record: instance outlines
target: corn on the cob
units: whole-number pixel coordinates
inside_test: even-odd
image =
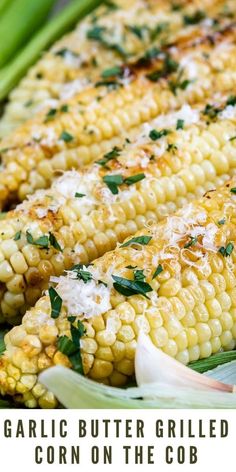
[[[34,113],[47,104],[55,108],[58,104],[58,99],[65,99],[96,82],[106,63],[107,68],[117,65],[121,65],[125,57],[125,53],[134,60],[151,44],[158,46],[168,43],[172,44],[178,40],[190,36],[209,33],[217,26],[226,24],[233,20],[235,12],[231,0],[226,3],[216,0],[211,2],[203,1],[200,6],[198,2],[183,2],[179,9],[174,9],[171,1],[151,2],[132,0],[128,2],[116,2],[118,9],[102,6],[73,32],[57,42],[29,72],[22,82],[12,93],[3,118],[0,123],[0,135],[4,136],[12,129],[27,119],[31,118]]]
[[[218,190],[208,192],[204,198],[191,203],[163,222],[137,232],[135,237],[97,260],[87,268],[76,268],[65,277],[60,277],[54,293],[61,302],[60,306],[52,298],[46,295],[37,302],[36,306],[26,313],[20,326],[13,328],[5,337],[6,351],[1,359],[0,388],[2,394],[10,394],[21,400],[29,407],[55,407],[56,399],[37,382],[38,373],[54,364],[62,364],[71,367],[75,366],[73,356],[64,348],[71,336],[71,332],[77,333],[77,351],[81,348],[84,373],[90,378],[116,386],[124,385],[134,373],[134,357],[138,332],[142,330],[149,335],[156,346],[183,363],[207,357],[221,349],[234,349],[236,336],[236,288],[235,265],[236,221],[235,217],[236,201],[236,178]],[[81,331],[81,321],[86,332]],[[74,353],[76,341],[73,336]]]
[[[203,43],[197,48],[193,46],[186,49],[184,53],[174,51],[172,59],[167,52],[163,58],[152,64],[151,70],[156,74],[156,67],[161,76],[157,83],[142,71],[137,73],[137,78],[130,81],[128,85],[109,92],[106,87],[98,87],[82,93],[73,98],[57,110],[51,109],[47,114],[43,112],[2,141],[2,171],[0,175],[0,207],[13,200],[21,200],[38,188],[48,187],[54,176],[56,171],[71,169],[95,160],[102,151],[106,152],[112,147],[119,144],[123,138],[132,130],[138,129],[142,123],[148,121],[163,112],[175,109],[185,103],[203,102],[210,95],[232,90],[236,81],[236,46],[229,41],[235,36],[235,31],[229,31],[227,40],[212,49],[212,45]],[[169,71],[177,68],[176,61],[180,64],[179,71],[172,72],[168,78],[161,77]],[[217,34],[215,40],[220,40],[221,35]]]
[[[142,133],[136,141],[125,142],[122,148],[115,148],[92,166],[83,171],[67,172],[47,190],[40,190],[10,213],[0,224],[0,313],[2,320],[15,324],[24,313],[28,306],[32,306],[48,286],[50,276],[58,275],[76,263],[87,263],[114,248],[117,242],[134,233],[149,221],[158,221],[193,199],[201,196],[208,190],[222,184],[234,172],[236,144],[235,136],[236,112],[233,106],[224,104],[218,110],[217,115],[213,122],[198,109],[185,106],[179,111],[165,116],[161,116],[143,128]]]

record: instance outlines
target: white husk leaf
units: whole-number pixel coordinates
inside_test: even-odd
[[[140,332],[138,340],[135,358],[135,373],[138,386],[140,386],[152,383],[165,384],[174,389],[179,388],[190,388],[207,391],[212,390],[216,390],[232,392],[234,387],[230,385],[220,382],[214,379],[198,373],[182,364],[169,356],[154,346],[149,337],[142,332]]]

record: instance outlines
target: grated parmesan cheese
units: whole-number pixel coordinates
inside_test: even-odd
[[[222,119],[235,119],[236,117],[236,106],[230,105],[228,105],[224,110],[219,113],[219,117]]]
[[[99,316],[107,311],[111,308],[110,299],[110,289],[103,284],[99,283],[95,280],[91,280],[86,283],[82,280],[76,279],[76,272],[68,272],[66,276],[56,277],[52,277],[51,281],[58,283],[56,289],[63,301],[64,306],[66,306],[69,315],[74,316],[79,316],[83,319],[89,319],[95,316]],[[85,269],[92,273],[91,267]]]

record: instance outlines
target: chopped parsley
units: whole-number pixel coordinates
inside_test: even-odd
[[[144,179],[145,178],[145,174],[143,173],[139,173],[141,174],[137,174],[124,179],[124,183],[128,185],[131,185],[140,181]]]
[[[159,80],[160,78],[164,77],[169,74],[173,72],[177,71],[178,67],[179,67],[178,63],[174,60],[173,60],[169,54],[167,54],[164,61],[163,65],[164,66],[160,69],[155,70],[145,76],[150,80],[150,81],[155,82]]]
[[[122,175],[116,174],[114,175],[107,175],[103,177],[103,180],[106,184],[111,192],[115,195],[118,194],[119,191],[118,186],[124,183],[124,179],[123,179]]]
[[[57,56],[59,56],[63,58],[66,57],[67,54],[70,54],[74,56],[74,57],[78,57],[80,55],[74,51],[71,50],[65,47],[66,48],[63,48],[59,50],[54,54]]]
[[[236,139],[236,135],[230,138],[229,137],[229,141],[234,141]]]
[[[71,325],[71,339],[66,335],[59,337],[57,344],[58,350],[67,356],[72,364],[73,370],[80,374],[84,375],[82,360],[81,352],[80,341],[86,331],[82,322],[78,320],[77,327]]]
[[[127,29],[135,35],[138,39],[142,40],[144,38],[145,34],[149,29],[148,27],[144,25],[145,26],[131,25],[127,25]]]
[[[138,63],[139,66],[148,66],[153,60],[157,59],[160,54],[161,54],[161,50],[155,46],[145,51],[145,54],[139,58]]]
[[[232,95],[228,97],[226,104],[228,105],[235,106],[236,104],[236,95]]]
[[[218,113],[222,112],[221,111],[221,109],[213,106],[214,105],[208,104],[207,104],[204,109],[203,114],[208,116],[211,119],[215,119],[217,117]]]
[[[225,217],[223,218],[222,219],[218,221],[218,225],[224,225],[226,221],[226,218]]]
[[[80,264],[76,264],[78,265],[74,265],[71,270],[74,272],[76,272],[76,275],[77,279],[83,280],[84,283],[86,283],[92,280],[92,274],[88,271],[84,270],[82,265]]]
[[[45,119],[45,123],[53,119],[55,116],[57,112],[57,109],[55,108],[51,108],[53,109],[50,109],[46,115]]]
[[[53,247],[57,250],[61,252],[62,252],[62,249],[57,240],[54,234],[50,232],[49,233],[49,242],[52,247]]]
[[[184,25],[193,25],[197,24],[202,21],[206,17],[205,12],[201,10],[197,10],[193,15],[184,15],[183,18]]]
[[[13,241],[17,241],[21,239],[21,231],[18,231],[15,235],[13,239],[15,240]]]
[[[230,191],[231,193],[236,194],[236,187],[234,187],[230,189]]]
[[[134,273],[134,280],[140,282],[140,281],[143,282],[145,281],[145,275],[143,270],[137,269],[139,270],[135,270]]]
[[[116,158],[120,155],[121,151],[121,149],[116,146],[112,149],[112,150],[104,155],[103,158],[95,162],[98,164],[104,167],[106,167],[108,162]]]
[[[76,198],[81,198],[87,195],[85,194],[84,194],[76,192],[75,195]]]
[[[104,70],[101,75],[103,79],[119,76],[117,77],[121,77],[123,75],[123,71],[122,67],[118,66],[114,66],[114,67],[107,69]]]
[[[227,257],[231,255],[233,251],[234,247],[233,242],[232,244],[231,242],[227,244],[225,248],[224,246],[220,247],[220,248],[218,252],[224,257]]]
[[[108,80],[104,80],[96,82],[95,85],[96,88],[106,86],[110,88],[110,89],[114,89],[114,90],[122,86],[123,85],[115,80],[106,79]]]
[[[107,40],[104,35],[108,28],[97,25],[94,26],[94,27],[87,31],[87,38],[92,40],[99,41],[105,48],[113,50],[119,54],[122,58],[126,58],[127,57],[127,53],[121,45],[117,43],[112,43]]]
[[[184,79],[182,81],[182,78],[184,70],[182,69],[181,68],[179,72],[177,75],[176,79],[171,80],[169,81],[169,85],[170,89],[175,96],[176,94],[178,89],[183,90],[185,90],[193,81],[194,80]]]
[[[184,128],[184,120],[182,119],[178,119],[177,122],[176,126],[176,130],[179,130]]]
[[[178,148],[176,144],[172,143],[170,143],[169,145],[168,143],[167,150],[168,151],[172,152],[174,153]]]
[[[51,305],[51,316],[53,319],[57,319],[59,317],[62,305],[62,300],[58,293],[57,292],[53,287],[50,287],[48,291]]]
[[[41,236],[35,240],[34,239],[31,233],[27,230],[26,233],[26,238],[28,243],[34,245],[38,246],[42,248],[48,249],[49,245],[49,237],[46,235]]]
[[[61,112],[65,113],[69,111],[69,106],[66,104],[65,104],[61,106],[60,109]]]
[[[170,130],[166,129],[160,130],[162,131],[158,131],[154,129],[150,131],[149,136],[153,141],[155,141],[163,137],[164,136],[168,135],[170,132]]]
[[[113,285],[116,291],[127,297],[130,296],[137,294],[140,294],[147,298],[148,298],[146,294],[147,293],[152,291],[153,290],[151,286],[147,283],[143,281],[133,280],[131,280],[124,278],[118,276],[112,275],[112,277],[114,281]]]
[[[119,174],[115,174],[107,175],[103,177],[103,180],[114,195],[117,195],[119,191],[119,186],[123,184],[127,184],[129,186],[142,180],[145,178],[145,174],[141,173],[136,175],[125,178],[123,178],[123,176]]]
[[[197,237],[194,237],[190,236],[190,240],[184,245],[184,248],[188,248],[197,244]]]
[[[64,140],[63,141],[68,143],[72,141],[74,138],[70,133],[64,130],[64,132],[63,130],[59,138],[60,140]]]
[[[34,239],[31,233],[27,230],[26,233],[26,238],[28,243],[34,245],[38,246],[43,249],[48,249],[50,244],[52,246],[57,250],[58,250],[62,252],[62,249],[59,244],[56,238],[53,233],[49,232],[49,236],[45,235],[41,236],[35,240]]]
[[[159,274],[163,272],[164,269],[163,268],[161,264],[159,264],[156,269],[153,275],[152,279],[156,278]]]
[[[121,247],[126,247],[131,245],[132,244],[136,244],[147,245],[150,241],[153,238],[150,236],[139,236],[131,239],[120,246]]]

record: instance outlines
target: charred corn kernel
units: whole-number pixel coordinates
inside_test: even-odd
[[[170,80],[157,82],[148,79],[149,73],[156,71],[155,59],[148,69],[135,68],[135,61],[131,64],[129,83],[112,91],[109,87],[93,87],[91,81],[89,87],[61,104],[58,108],[54,108],[52,119],[47,119],[51,109],[42,111],[8,137],[3,139],[1,147],[5,150],[2,154],[3,168],[0,178],[1,200],[3,206],[14,196],[21,200],[28,194],[39,188],[49,187],[55,171],[71,169],[90,162],[98,158],[101,153],[122,143],[124,135],[140,134],[140,124],[151,120],[159,114],[176,109],[185,103],[205,102],[211,96],[210,91],[227,94],[234,88],[235,72],[234,30],[225,32],[228,42],[232,42],[232,48],[222,48],[209,45],[209,30],[206,35],[198,28],[193,34],[202,38],[202,42],[196,49],[187,38],[185,44],[173,51],[173,60],[180,65],[188,52],[196,69],[196,79],[180,93],[173,94],[169,84],[176,80],[178,71],[170,72]],[[188,193],[205,184],[206,176],[209,172],[210,163],[216,175],[211,174],[211,179],[222,174],[228,174],[233,166],[231,145],[226,140],[226,133],[222,133],[217,140],[217,125],[205,130],[198,140],[194,140],[195,145],[203,154],[208,156],[208,163],[202,167],[202,162],[195,164],[195,157],[188,159],[189,168],[182,169],[181,174],[182,186],[168,184],[170,165],[165,165],[163,172],[167,200],[175,199],[181,186]],[[146,197],[146,203],[141,197],[135,208],[155,209],[156,193],[151,191]],[[215,58],[220,56],[222,59],[221,80],[216,80]],[[217,46],[220,41],[225,45],[224,33],[215,37]],[[50,160],[52,168],[51,172],[45,172],[45,168]],[[110,113],[116,123],[115,127],[108,117]],[[207,141],[208,146],[200,145],[203,140]],[[144,107],[146,116],[143,122],[143,111]],[[176,173],[174,160],[172,172]],[[209,147],[215,151],[209,155]],[[222,150],[227,145],[227,153]],[[231,60],[231,67],[226,66]],[[77,110],[79,101],[81,109]],[[63,105],[67,111],[63,113]],[[206,54],[210,55],[206,61]],[[205,54],[200,55],[199,50]],[[96,74],[100,72],[98,67]],[[134,68],[136,73],[132,74]],[[161,65],[165,67],[165,62]]]

